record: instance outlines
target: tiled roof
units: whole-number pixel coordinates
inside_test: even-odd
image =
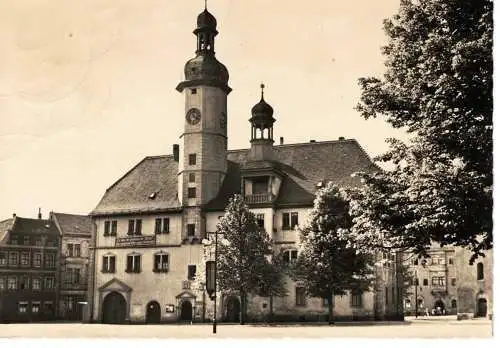
[[[15,222],[12,227],[12,232],[18,234],[23,234],[25,233],[34,234],[38,233],[45,234],[59,235],[59,233],[53,222],[49,220],[41,219],[35,219],[16,217]]]
[[[355,139],[274,146],[275,156],[274,167],[285,174],[276,202],[278,206],[312,204],[317,183],[331,181],[342,186],[354,186],[359,184],[359,179],[351,177],[353,173],[360,171],[371,171],[379,170]],[[157,156],[145,158],[108,189],[98,205],[91,214],[96,215],[127,213],[140,213],[180,209],[181,205],[177,197],[177,176],[178,164],[172,156]],[[207,204],[207,209],[224,209],[229,197],[241,191],[241,167],[248,162],[249,149],[228,151],[228,171],[218,196]]]
[[[91,220],[89,216],[83,215],[78,215],[61,213],[57,213],[53,212],[51,214],[54,218],[56,225],[59,227],[61,234],[69,234],[74,233],[91,235],[92,229]]]
[[[14,219],[11,218],[6,220],[0,221],[0,244],[2,244],[4,239],[8,234],[8,232],[11,228],[13,224]]]

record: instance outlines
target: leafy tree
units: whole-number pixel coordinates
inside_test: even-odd
[[[223,216],[217,226],[217,232],[227,240],[226,244],[219,242],[218,246],[217,275],[219,282],[220,290],[228,292],[235,291],[239,292],[241,307],[240,324],[244,324],[246,317],[246,310],[247,294],[254,292],[258,292],[264,270],[266,269],[266,256],[271,254],[271,241],[265,230],[258,227],[254,214],[250,212],[241,195],[236,195],[231,198]]]
[[[259,295],[263,297],[269,297],[269,322],[273,321],[274,314],[273,299],[276,297],[283,297],[288,295],[285,278],[287,268],[282,255],[273,251],[271,255],[266,260],[265,264],[263,265],[259,284]]]
[[[473,260],[485,250],[492,247],[492,214],[493,156],[492,125],[493,105],[492,88],[493,58],[492,54],[493,32],[493,0],[401,0],[399,12],[383,22],[389,43],[383,48],[386,70],[382,78],[361,78],[359,82],[362,89],[361,101],[356,107],[364,118],[383,117],[393,127],[407,130],[411,139],[407,144],[390,138],[390,150],[376,160],[395,163],[393,170],[363,176],[365,183],[364,189],[357,193],[351,213],[355,219],[354,230],[363,236],[366,248],[381,247],[385,238],[386,247],[404,248],[424,256],[432,240],[445,245],[467,246],[474,252]]]
[[[329,322],[333,323],[333,306],[332,299],[334,295],[343,295],[348,291],[357,290],[366,291],[372,283],[374,259],[372,254],[358,251],[354,247],[351,229],[352,223],[348,211],[349,204],[346,193],[340,190],[337,186],[330,182],[325,187],[318,190],[314,202],[314,206],[310,214],[310,218],[304,227],[300,229],[301,239],[299,246],[299,255],[291,273],[294,280],[302,282],[308,295],[328,300]]]

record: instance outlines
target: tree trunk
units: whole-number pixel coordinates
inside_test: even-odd
[[[335,324],[334,323],[333,306],[333,302],[332,300],[333,294],[330,294],[327,300],[328,300],[328,315],[329,325]]]
[[[240,290],[240,325],[244,325],[245,324],[246,310],[246,293]]]
[[[269,300],[270,300],[269,307],[270,305],[269,314],[269,321],[271,324],[274,320],[273,319],[273,295],[270,295]]]

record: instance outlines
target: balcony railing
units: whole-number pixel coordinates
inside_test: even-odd
[[[72,282],[65,282],[63,281],[61,285],[61,290],[86,290],[87,288],[87,283],[83,282],[74,283]]]
[[[254,194],[246,195],[245,198],[245,202],[248,204],[256,204],[271,203],[274,199],[274,195],[271,193],[261,193],[259,194]]]

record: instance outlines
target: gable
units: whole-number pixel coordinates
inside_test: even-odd
[[[113,291],[124,292],[131,292],[132,288],[127,285],[123,282],[116,278],[114,278],[107,282],[99,288],[99,291],[104,291],[109,292]]]

